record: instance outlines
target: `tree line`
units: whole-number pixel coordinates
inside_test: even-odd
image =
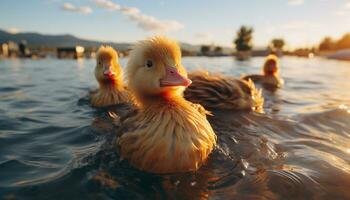
[[[233,42],[233,46],[236,50],[238,52],[248,52],[252,50],[253,46],[253,37],[254,29],[251,27],[245,26],[241,26],[237,32],[236,37]],[[204,45],[202,45],[200,51],[202,55],[217,54],[222,54],[222,47],[218,46]],[[268,45],[268,49],[273,50],[278,50],[282,51],[284,46],[285,46],[285,42],[284,39],[280,38],[276,38],[271,40],[270,44]]]
[[[340,38],[341,39],[335,40],[330,37],[325,37],[321,42],[318,47],[319,50],[322,51],[332,51],[345,49],[349,49],[350,47],[350,33],[348,33],[344,35]]]
[[[247,26],[241,26],[237,32],[234,40],[233,41],[233,46],[238,53],[246,53],[252,51],[253,47],[253,38],[254,28]],[[346,33],[342,37],[338,39],[334,39],[330,37],[326,37],[321,41],[319,45],[311,49],[306,49],[311,52],[322,51],[333,51],[345,49],[350,49],[350,33]],[[222,54],[223,47],[218,46],[203,45],[200,50],[202,55],[206,55],[213,54],[218,55]],[[285,45],[284,39],[280,38],[272,39],[267,48],[272,52],[280,51],[282,52]],[[298,49],[299,51],[304,49]]]
[[[236,34],[236,38],[233,42],[233,44],[237,51],[251,51],[253,47],[253,43],[252,42],[253,38],[253,34],[254,30],[252,27],[242,26],[239,29]],[[274,40],[273,38],[268,46],[269,49],[280,50],[282,50],[285,45],[285,43],[284,39],[280,38],[275,38]]]

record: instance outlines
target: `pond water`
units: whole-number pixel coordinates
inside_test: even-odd
[[[0,60],[0,199],[243,199],[350,199],[350,107],[350,63],[319,58],[310,59],[290,57],[282,57],[281,62],[281,74],[286,83],[283,88],[274,92],[264,91],[265,101],[265,114],[222,112],[216,112],[210,120],[218,136],[218,147],[211,155],[207,163],[196,172],[180,174],[161,175],[144,173],[132,168],[118,156],[108,142],[115,129],[108,115],[109,108],[97,110],[89,106],[87,93],[98,86],[93,76],[94,60],[58,60],[54,59],[32,60]],[[260,73],[264,58],[254,58],[245,62],[239,62],[229,57],[214,58],[188,57],[183,59],[183,64],[188,70],[203,69],[235,76],[251,73]],[[121,106],[113,107],[123,113],[127,108]],[[125,65],[127,59],[121,59],[121,65]]]

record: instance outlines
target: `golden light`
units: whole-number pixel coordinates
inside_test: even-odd
[[[80,46],[76,46],[76,52],[79,53],[83,53],[85,49],[83,48],[85,47]]]

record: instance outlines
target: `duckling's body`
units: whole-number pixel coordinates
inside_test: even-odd
[[[242,78],[245,80],[249,80],[250,78],[253,82],[263,84],[270,85],[274,85],[279,87],[281,86],[281,82],[280,78],[276,76],[266,75],[249,75]]]
[[[185,98],[191,102],[198,103],[202,105],[207,109],[211,111],[216,109],[233,110],[247,110],[262,111],[262,108],[264,100],[261,95],[261,91],[256,89],[254,85],[251,81],[247,81],[236,79],[232,77],[228,77],[218,74],[214,74],[202,71],[198,71],[189,74],[189,78],[192,80],[192,84],[185,90]]]
[[[112,105],[128,102],[128,94],[123,85],[122,78],[122,70],[118,62],[118,56],[116,51],[111,47],[105,47],[103,46],[98,49],[96,60],[97,63],[95,69],[95,77],[99,84],[99,88],[95,91],[91,93],[91,102],[92,106],[99,107],[107,106]]]
[[[281,87],[284,83],[283,78],[282,80],[279,76],[279,64],[278,57],[274,55],[270,55],[266,57],[266,58],[263,69],[263,74],[261,75],[249,75],[245,76],[241,79],[246,80],[247,80],[251,79],[254,83],[258,83],[264,86],[266,86],[266,88],[277,88]]]
[[[180,50],[176,43],[168,39],[160,37],[155,37],[138,43],[131,52],[127,68],[127,72],[129,80],[129,87],[135,101],[138,112],[133,116],[124,121],[123,125],[127,130],[118,140],[121,157],[127,159],[132,166],[145,171],[155,173],[170,173],[192,171],[196,170],[203,164],[214,147],[216,143],[216,136],[206,117],[202,107],[185,100],[182,94],[184,88],[190,84],[185,70],[181,65],[181,57]]]
[[[120,138],[119,143],[121,147],[120,151],[122,156],[130,161],[130,164],[142,170],[157,173],[168,173],[192,171],[197,170],[206,159],[213,148],[215,144],[215,136],[212,129],[205,116],[200,113],[197,109],[188,102],[181,98],[177,98],[170,101],[162,99],[156,101],[142,109],[133,117],[127,120],[127,124],[135,124],[135,126]]]
[[[127,92],[124,88],[120,88],[118,84],[110,84],[101,87],[97,90],[91,93],[91,102],[92,106],[99,107],[100,107],[119,104],[128,102],[128,96]]]

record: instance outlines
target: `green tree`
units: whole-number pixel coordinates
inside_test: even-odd
[[[332,38],[328,37],[327,37],[323,39],[321,43],[320,43],[318,48],[319,48],[320,51],[326,51],[333,50],[335,46],[334,42],[333,42]]]
[[[284,44],[285,46],[285,41],[283,39],[277,38],[275,40],[274,38],[271,42],[271,44],[274,49],[283,50]]]
[[[207,45],[202,45],[200,50],[202,55],[207,55],[211,50],[211,46]]]
[[[234,44],[236,48],[237,51],[249,51],[251,50],[253,45],[252,44],[252,40],[253,28],[248,27],[244,26],[243,26],[238,30],[236,38],[234,41]]]
[[[217,47],[216,46],[214,50],[215,54],[222,54],[223,50],[222,47],[218,46]]]
[[[336,42],[336,47],[337,51],[339,49],[346,49],[350,48],[350,33],[348,33],[344,35],[341,39]]]

